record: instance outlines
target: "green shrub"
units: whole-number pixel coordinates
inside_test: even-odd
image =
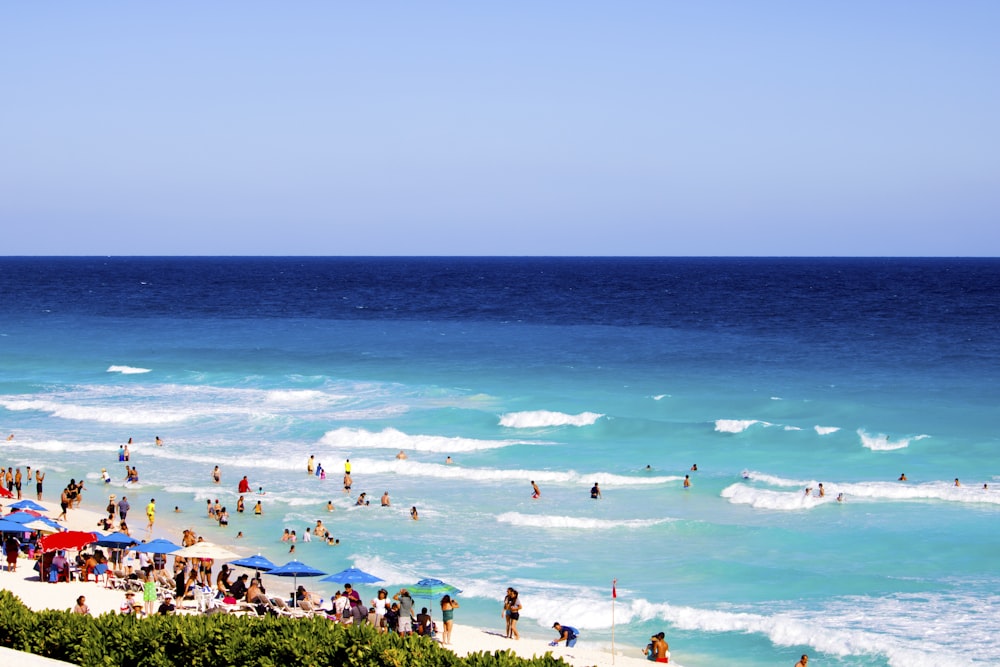
[[[263,667],[568,667],[566,663],[549,655],[531,660],[518,657],[512,651],[480,652],[461,658],[424,637],[379,633],[372,626],[348,627],[319,618],[238,617],[224,614],[205,616],[155,616],[144,619],[108,613],[94,618],[63,611],[32,612],[10,591],[0,591],[0,646],[89,667],[246,667],[253,664]]]

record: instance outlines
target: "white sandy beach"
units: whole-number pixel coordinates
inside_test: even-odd
[[[455,624],[452,635],[453,643],[446,647],[461,656],[480,651],[512,650],[518,655],[529,658],[550,652],[575,667],[610,667],[620,665],[626,667],[642,667],[649,664],[641,655],[640,647],[617,647],[615,654],[597,647],[588,648],[583,638],[574,648],[548,646],[548,640],[525,638],[514,640],[505,638],[501,632],[499,620],[497,628],[482,628]],[[92,582],[76,582],[51,584],[40,582],[32,560],[21,558],[16,573],[0,572],[0,589],[9,590],[21,599],[29,609],[38,610],[51,609],[70,610],[78,596],[84,595],[92,614],[117,613],[124,596],[121,591],[105,588],[103,584]],[[86,508],[79,508],[68,511],[66,526],[71,530],[96,531],[100,513]],[[40,501],[49,511],[48,516],[56,516],[59,512],[58,502]],[[163,534],[173,539],[178,537],[156,529],[155,535]],[[52,660],[30,664],[52,664]],[[552,639],[557,635],[553,629]],[[13,501],[6,500],[5,506]]]

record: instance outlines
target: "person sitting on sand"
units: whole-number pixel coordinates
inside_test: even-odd
[[[669,663],[670,653],[668,644],[665,640],[665,635],[662,631],[652,636],[653,642],[653,661],[661,663]]]
[[[416,618],[415,632],[419,635],[427,637],[432,637],[434,634],[434,626],[432,618],[428,611],[427,607],[423,607]]]
[[[86,603],[86,598],[82,595],[76,599],[76,605],[72,608],[71,613],[76,614],[86,615],[90,615],[90,610]]]
[[[575,646],[579,633],[577,629],[571,626],[563,625],[558,622],[555,622],[552,627],[560,634],[557,639],[549,643],[550,646],[556,646],[561,642],[565,642],[567,647],[571,647]]]

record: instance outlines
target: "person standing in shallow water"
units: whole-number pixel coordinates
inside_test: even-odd
[[[537,500],[540,496],[540,490],[536,482],[532,479],[531,484],[533,491],[532,498]]]
[[[598,483],[595,482],[593,486],[590,491],[590,497],[593,499],[598,499],[602,498],[602,493]]]

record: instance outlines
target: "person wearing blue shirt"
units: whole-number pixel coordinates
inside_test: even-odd
[[[577,629],[573,627],[560,624],[557,622],[553,624],[553,628],[559,632],[559,637],[548,645],[555,646],[561,642],[565,641],[567,647],[571,647],[575,646],[579,633]]]

